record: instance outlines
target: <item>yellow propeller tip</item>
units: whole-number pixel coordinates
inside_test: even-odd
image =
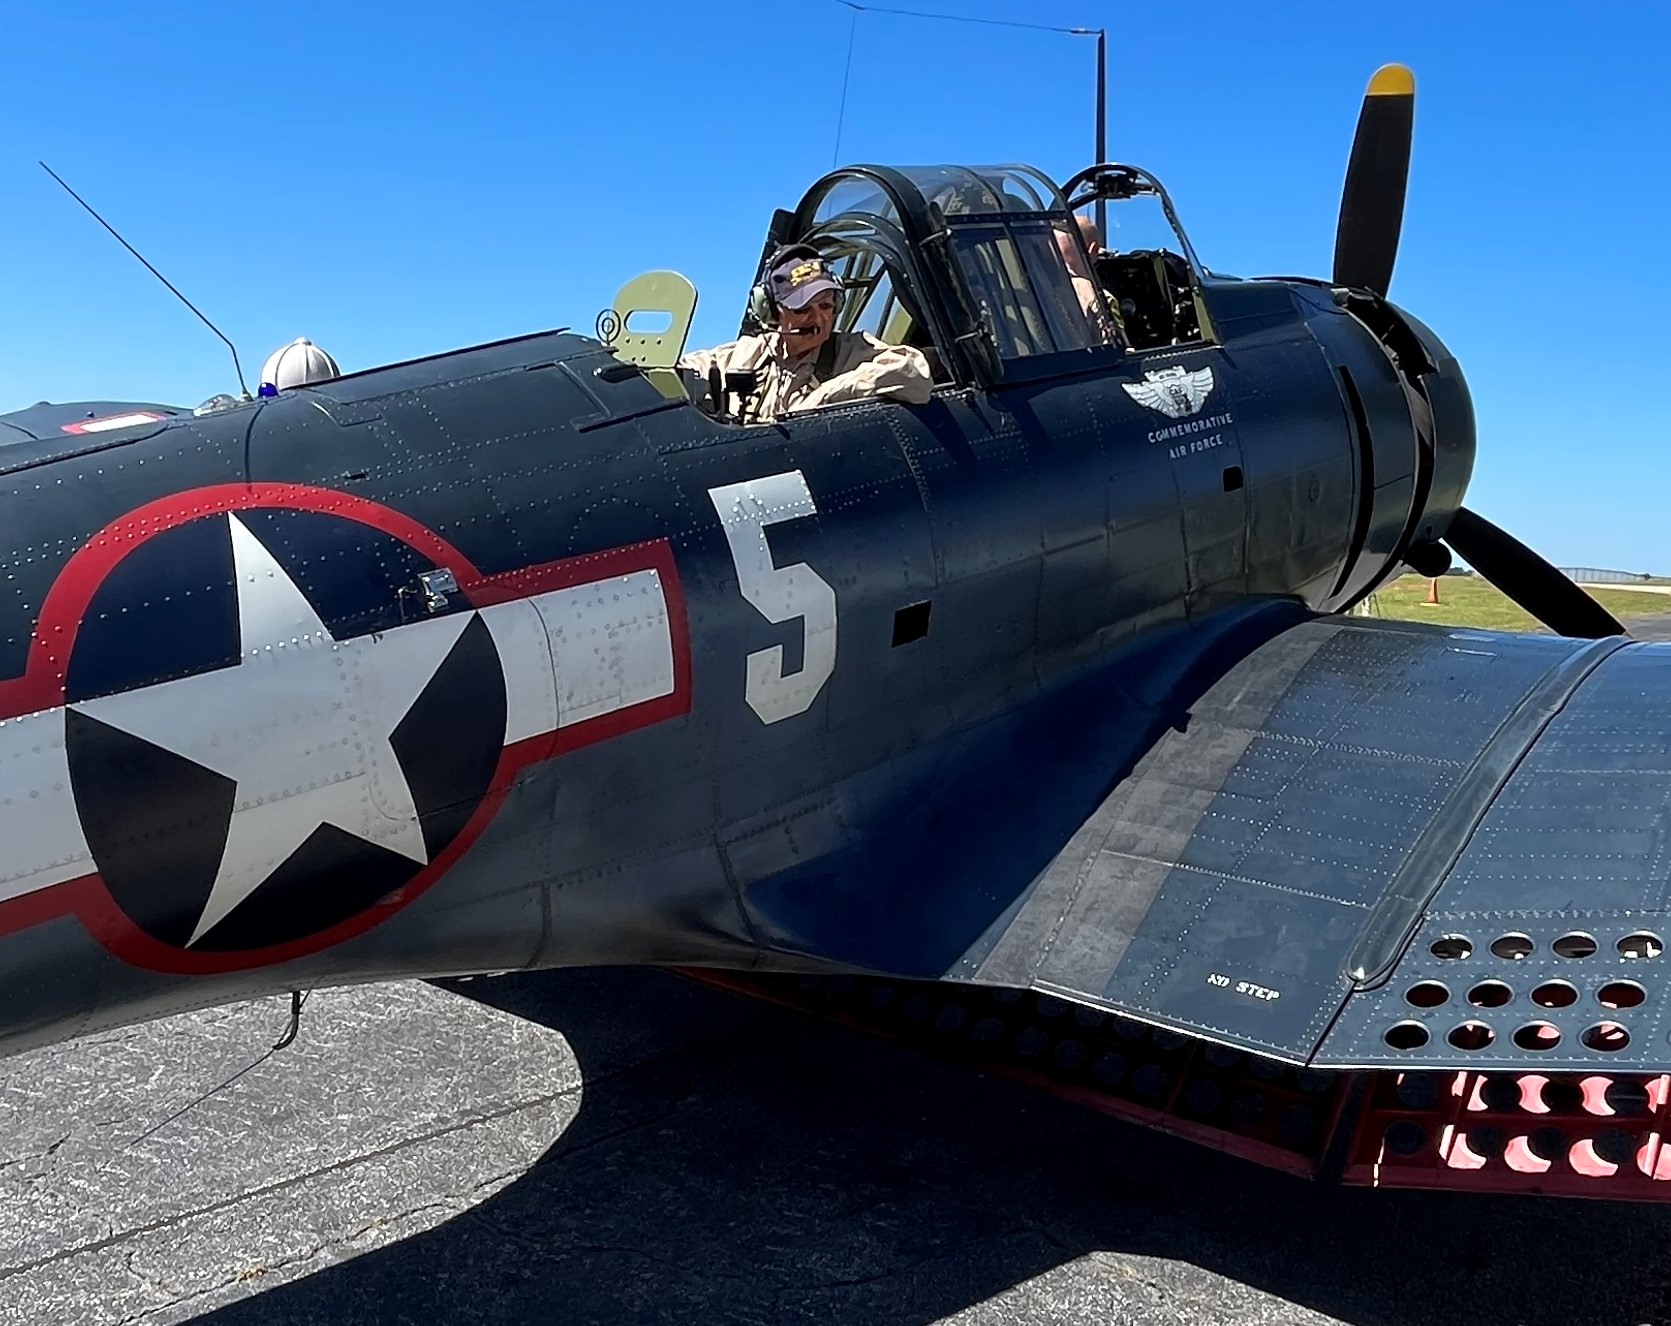
[[[1414,96],[1415,82],[1413,72],[1406,66],[1394,63],[1383,66],[1375,72],[1369,83],[1366,96]]]

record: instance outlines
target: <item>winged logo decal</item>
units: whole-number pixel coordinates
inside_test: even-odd
[[[1143,382],[1122,384],[1125,390],[1136,402],[1174,419],[1196,414],[1203,407],[1215,385],[1213,370],[1208,366],[1192,371],[1177,367],[1145,372]]]

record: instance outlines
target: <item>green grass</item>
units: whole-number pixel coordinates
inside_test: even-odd
[[[1438,579],[1438,605],[1427,604],[1430,580],[1408,573],[1378,590],[1373,598],[1380,616],[1483,629],[1511,631],[1534,631],[1542,628],[1539,623],[1487,583],[1475,576],[1448,576]],[[1671,595],[1607,589],[1589,591],[1594,598],[1628,626],[1629,617],[1649,613],[1671,613]]]

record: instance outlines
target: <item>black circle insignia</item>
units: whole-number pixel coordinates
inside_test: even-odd
[[[503,669],[490,630],[461,595],[430,616],[405,589],[436,563],[396,537],[363,522],[319,511],[256,507],[191,519],[137,543],[98,585],[77,631],[66,669],[65,737],[71,786],[86,840],[109,897],[137,927],[159,943],[196,952],[241,953],[308,939],[350,920],[417,877],[464,829],[488,793],[505,744],[506,698]],[[190,685],[193,677],[239,666],[241,640],[231,524],[234,518],[260,542],[339,643],[460,613],[473,614],[387,739],[418,815],[424,850],[400,852],[323,821],[224,915],[197,935],[227,849],[234,815],[243,813],[234,779],[123,729],[96,701],[113,695],[141,705],[146,688]],[[277,744],[293,736],[274,689],[252,685],[247,725],[215,740]],[[343,803],[377,796],[366,777],[342,782]],[[376,687],[376,673],[356,676],[354,685]]]

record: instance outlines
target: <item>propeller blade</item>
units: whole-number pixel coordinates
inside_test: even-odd
[[[1456,510],[1444,539],[1474,571],[1556,634],[1576,638],[1593,638],[1625,634],[1625,628],[1598,602],[1530,548],[1505,531],[1466,508]]]
[[[1401,229],[1411,147],[1414,101],[1414,76],[1408,67],[1391,63],[1377,70],[1370,80],[1361,109],[1343,191],[1334,253],[1333,282],[1337,285],[1368,288],[1385,298],[1392,277]]]

